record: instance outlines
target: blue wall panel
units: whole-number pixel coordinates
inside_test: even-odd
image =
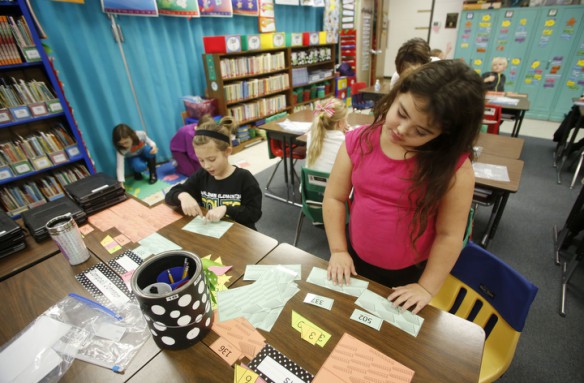
[[[98,170],[115,175],[115,153],[111,140],[111,131],[116,124],[123,122],[137,129],[141,129],[141,123],[119,48],[113,37],[110,20],[101,10],[100,1],[90,0],[83,5],[46,1],[37,1],[33,3],[34,10],[49,38],[45,42],[50,48],[66,95],[73,109],[75,118]],[[143,17],[117,16],[116,21],[120,26],[125,39],[123,47],[148,133],[157,143],[160,149],[158,161],[170,159],[169,143],[173,134],[182,124],[180,114],[184,109],[180,96],[188,95],[204,95],[205,81],[201,55],[204,51],[202,40],[203,36],[258,33],[258,17],[209,18],[191,19],[168,17]],[[275,5],[277,31],[284,32],[322,31],[323,8],[284,6]]]

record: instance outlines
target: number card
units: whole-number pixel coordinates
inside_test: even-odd
[[[331,310],[334,302],[334,300],[330,298],[325,297],[310,293],[308,293],[305,298],[303,302],[307,303],[329,310]]]
[[[254,372],[242,366],[236,364],[235,368],[235,372],[234,383],[255,383],[257,380],[259,376]]]
[[[302,339],[307,340],[309,343],[318,345],[323,348],[331,337],[331,334],[330,334],[305,318],[296,312],[292,311],[291,319],[292,323],[291,324],[293,328],[301,333]]]
[[[350,318],[351,319],[366,325],[375,329],[379,331],[381,327],[383,320],[364,311],[357,309],[355,309]]]
[[[309,383],[313,381],[314,376],[291,360],[283,354],[270,345],[266,345],[254,359],[250,362],[249,367],[268,383]]]
[[[242,355],[240,350],[235,347],[234,345],[224,338],[220,337],[215,341],[211,344],[210,348],[216,353],[231,366],[238,360],[240,359]]]

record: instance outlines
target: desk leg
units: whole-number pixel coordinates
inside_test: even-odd
[[[487,248],[489,241],[494,238],[497,228],[503,214],[510,193],[504,191],[497,199],[493,207],[493,210],[490,217],[488,226],[486,231],[481,242],[481,247]]]
[[[584,125],[584,116],[581,116],[578,120],[575,126],[569,141],[564,151],[563,151],[561,160],[558,167],[556,168],[557,176],[557,183],[561,185],[561,173],[564,165],[571,152],[576,138],[582,125]]]
[[[513,130],[511,136],[514,137],[518,137],[519,132],[521,128],[522,123],[526,112],[523,110],[519,112],[515,121]]]

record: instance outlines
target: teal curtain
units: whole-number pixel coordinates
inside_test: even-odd
[[[101,10],[100,0],[86,0],[85,4],[75,4],[42,0],[33,2],[33,8],[48,37],[44,42],[51,51],[49,55],[54,57],[54,64],[77,123],[97,170],[115,176],[115,151],[111,142],[111,132],[114,126],[123,122],[137,130],[143,129],[119,48],[114,39],[110,20]],[[204,95],[206,85],[201,53],[204,53],[202,36],[258,33],[258,18],[239,16],[231,18],[193,18],[116,16],[116,21],[120,26],[125,40],[123,47],[148,134],[160,147],[158,162],[170,159],[169,143],[174,133],[182,124],[180,115],[184,108],[181,97],[187,95]],[[277,31],[284,32],[321,31],[323,22],[323,8],[275,5]]]

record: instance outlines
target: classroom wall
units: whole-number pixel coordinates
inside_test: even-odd
[[[74,115],[97,169],[111,175],[115,175],[115,151],[111,142],[111,131],[116,124],[123,122],[137,129],[142,128],[140,119],[120,51],[111,31],[111,22],[103,12],[99,1],[87,1],[83,4],[46,1],[34,1],[33,8],[49,38],[44,41],[51,49],[50,56],[55,56],[55,65]],[[144,118],[145,128],[161,149],[157,161],[171,159],[169,144],[172,135],[182,124],[180,114],[184,109],[180,96],[188,95],[204,95],[205,81],[201,55],[204,51],[202,41],[203,35],[247,34],[258,33],[258,17],[209,18],[191,19],[168,17],[143,17],[117,16],[116,21],[120,26],[125,39],[123,46],[127,63]],[[275,5],[277,31],[289,32],[317,31],[322,29],[324,8],[286,6]]]

